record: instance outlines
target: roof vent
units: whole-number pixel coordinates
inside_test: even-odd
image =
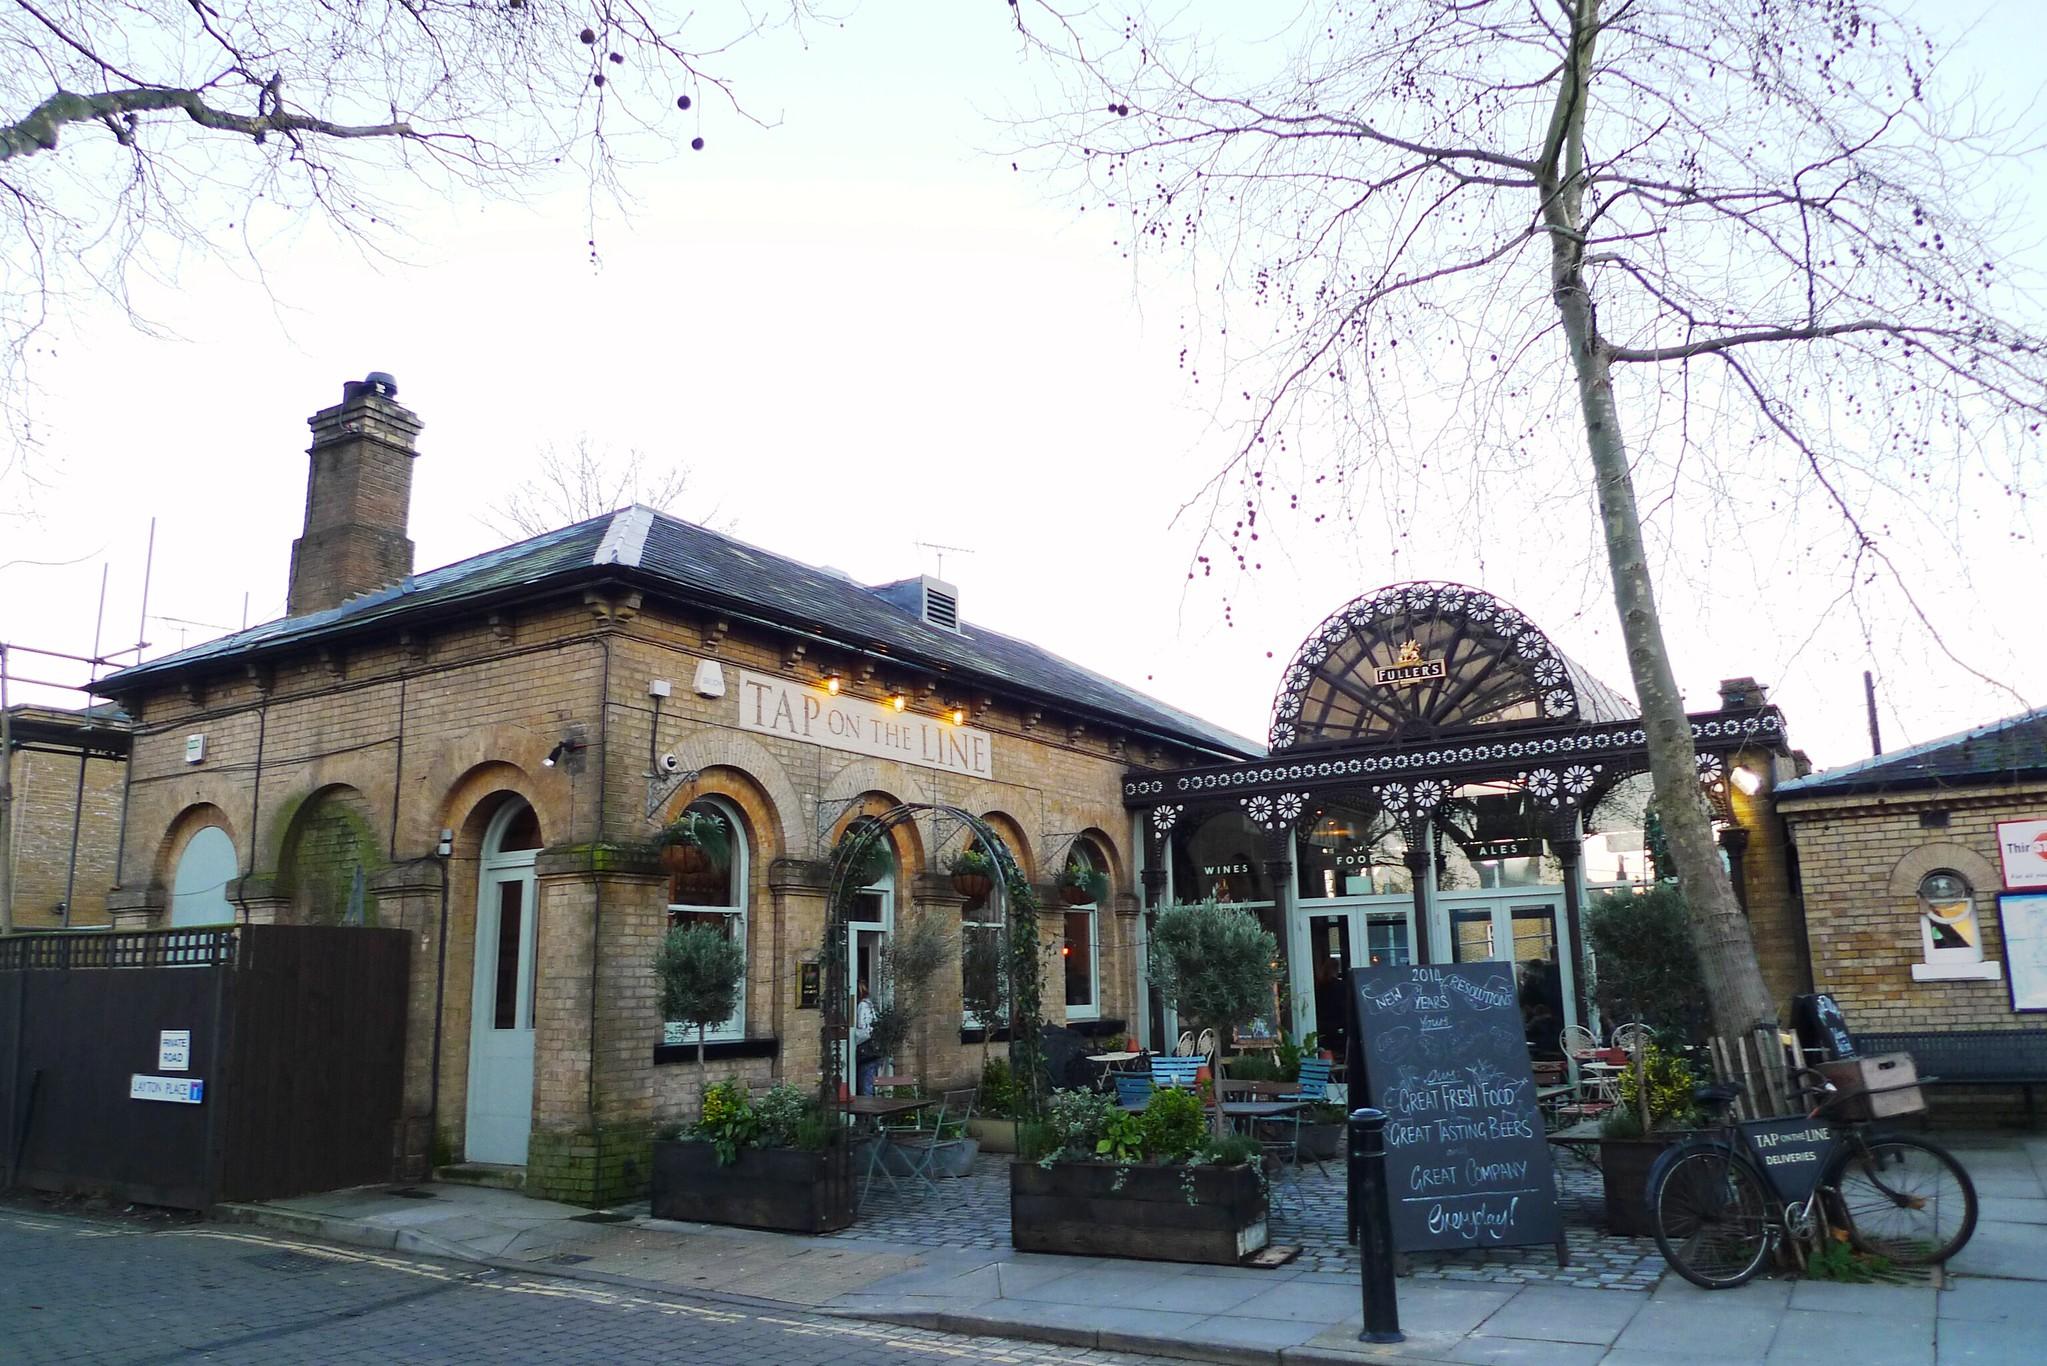
[[[958,631],[958,593],[954,586],[926,576],[923,580],[923,618],[927,623],[945,630]]]

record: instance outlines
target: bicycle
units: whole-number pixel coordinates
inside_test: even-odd
[[[1728,1082],[1695,1088],[1696,1102],[1721,1114],[1715,1131],[1680,1143],[1660,1157],[1647,1178],[1647,1195],[1659,1251],[1680,1276],[1706,1289],[1733,1288],[1755,1276],[1779,1238],[1821,1236],[1835,1218],[1855,1248],[1906,1267],[1944,1263],[1968,1242],[1979,1214],[1973,1183],[1956,1159],[1941,1146],[1915,1135],[1872,1131],[1870,1122],[1831,1114],[1863,1091],[1841,1092],[1821,1074],[1799,1067],[1793,1075],[1816,1077],[1819,1085],[1800,1085],[1799,1094],[1817,1098],[1807,1116],[1739,1122],[1728,1111],[1742,1089]]]

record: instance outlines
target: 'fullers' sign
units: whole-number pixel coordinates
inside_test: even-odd
[[[939,719],[844,696],[835,696],[782,679],[740,672],[738,693],[739,725],[744,729],[910,764],[982,778],[992,778],[992,737],[985,731],[952,725]]]
[[[1361,968],[1350,973],[1359,1047],[1371,1104],[1385,1111],[1386,1177],[1394,1244],[1401,1251],[1562,1243],[1550,1156],[1537,1104],[1512,962]]]
[[[1394,665],[1375,668],[1375,681],[1382,686],[1405,686],[1446,678],[1446,662],[1441,659],[1423,659],[1417,640],[1409,640],[1402,646]]]

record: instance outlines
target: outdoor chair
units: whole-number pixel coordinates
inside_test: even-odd
[[[1153,1079],[1150,1075],[1132,1073],[1117,1073],[1112,1076],[1119,1105],[1127,1107],[1147,1105],[1155,1087]]]
[[[1300,1063],[1298,1082],[1294,1089],[1288,1093],[1280,1095],[1278,1099],[1290,1101],[1295,1100],[1321,1101],[1326,1099],[1333,1065],[1332,1060],[1303,1058]]]
[[[942,1091],[930,1128],[926,1129],[917,1122],[920,1117],[916,1112],[905,1116],[906,1122],[883,1126],[883,1141],[892,1143],[908,1167],[907,1176],[922,1183],[933,1194],[938,1193],[931,1172],[948,1118],[957,1121],[965,1117],[953,1108],[957,1102],[970,1107],[975,1091]]]
[[[1611,1035],[1611,1047],[1626,1051],[1632,1057],[1654,1040],[1650,1026],[1637,1022],[1631,1022],[1616,1026]]]
[[[1195,1035],[1190,1031],[1183,1031],[1172,1049],[1172,1056],[1178,1057],[1191,1056],[1195,1051]]]
[[[1212,1029],[1204,1029],[1199,1036],[1195,1048],[1195,1055],[1205,1058],[1213,1058],[1218,1050],[1217,1036]]]
[[[1207,1065],[1207,1059],[1198,1056],[1154,1057],[1151,1062],[1151,1081],[1158,1087],[1179,1087],[1183,1089],[1192,1089],[1197,1085],[1198,1075]]]
[[[1561,1044],[1567,1056],[1574,1059],[1580,1059],[1599,1050],[1601,1046],[1598,1038],[1591,1030],[1581,1025],[1567,1025],[1561,1032]]]

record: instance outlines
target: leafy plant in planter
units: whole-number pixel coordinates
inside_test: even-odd
[[[951,856],[946,867],[954,890],[967,899],[970,906],[978,906],[985,902],[993,890],[996,871],[993,860],[977,846],[971,846]]]
[[[1251,913],[1212,901],[1161,908],[1150,937],[1149,961],[1150,977],[1166,1005],[1215,1030],[1219,1042],[1229,1040],[1240,1026],[1270,1011],[1278,975],[1279,945]],[[1214,1118],[1218,1138],[1226,1133],[1226,1121],[1219,1106]]]
[[[700,1093],[708,1082],[704,1051],[705,1036],[710,1025],[723,1023],[735,1012],[745,968],[744,950],[718,929],[703,924],[670,929],[657,951],[654,966],[659,982],[659,1002],[663,1020],[694,1025],[697,1031],[697,1063]]]
[[[1071,905],[1101,904],[1108,897],[1109,886],[1106,874],[1085,858],[1075,857],[1069,859],[1061,875],[1059,889],[1062,900]]]
[[[1600,1157],[1609,1231],[1647,1237],[1654,1233],[1653,1218],[1646,1205],[1646,1180],[1658,1154],[1695,1122],[1694,1075],[1683,1059],[1652,1044],[1639,1051],[1632,1066],[1620,1076],[1621,1104],[1610,1110],[1601,1123]]]
[[[1045,1124],[1028,1126],[1023,1134],[1028,1160],[1012,1164],[1012,1239],[1024,1250],[1118,1255],[1231,1264],[1266,1244],[1266,1192],[1260,1167],[1262,1152],[1254,1139],[1208,1136],[1200,1101],[1188,1092],[1167,1088],[1154,1093],[1144,1112],[1125,1113],[1108,1094],[1066,1089],[1052,1093]]]
[[[665,870],[673,876],[685,878],[708,878],[723,874],[730,867],[731,831],[725,820],[715,813],[693,809],[686,811],[654,836],[652,843]]]
[[[742,1083],[728,1079],[705,1090],[703,1108],[695,1124],[665,1126],[653,1151],[652,1198],[655,1217],[819,1233],[846,1227],[853,1220],[852,1188],[842,1127],[807,1091],[781,1083],[753,1101]]]

